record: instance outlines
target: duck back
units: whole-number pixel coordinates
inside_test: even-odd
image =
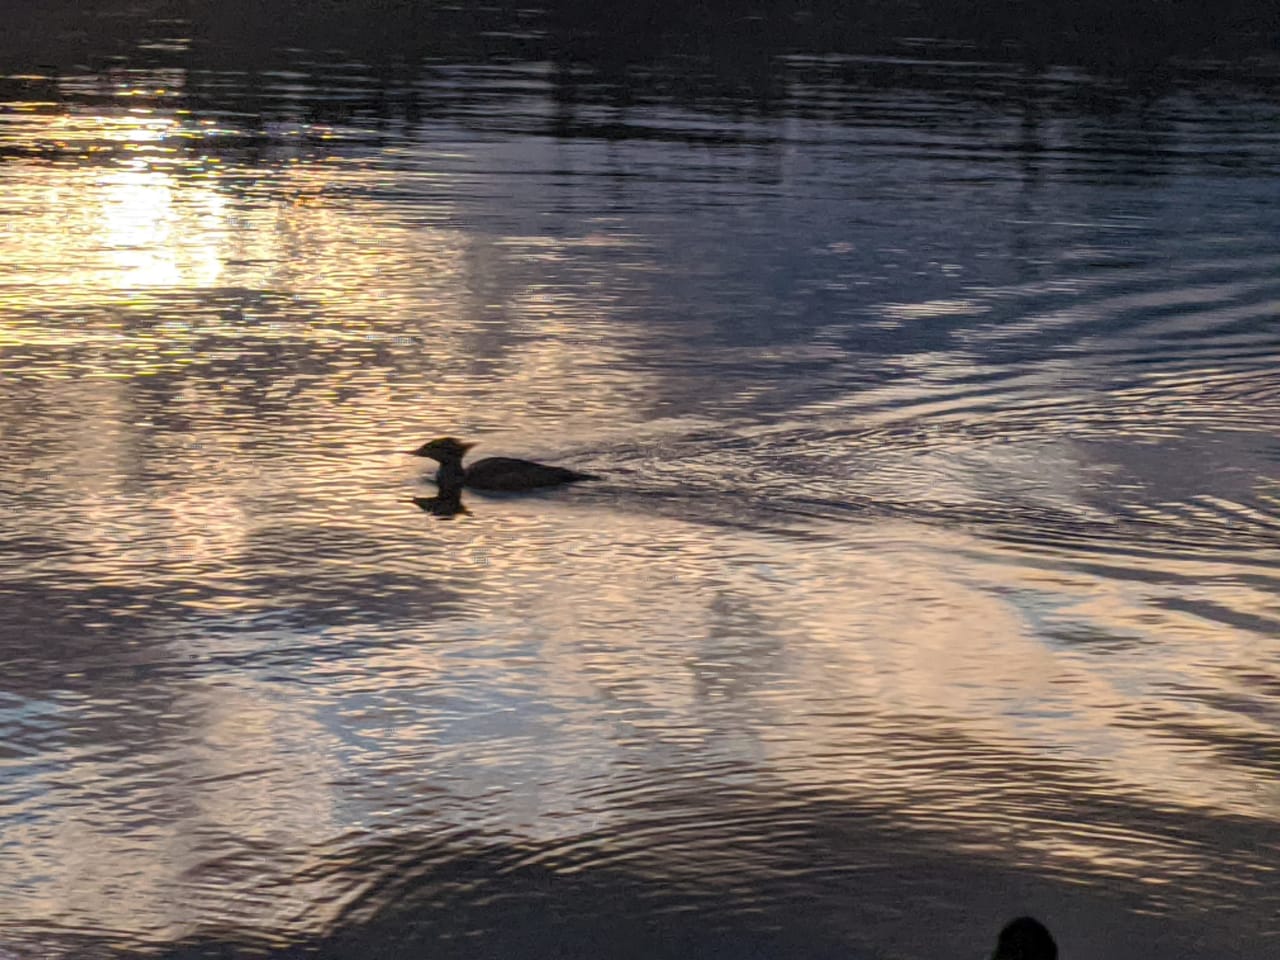
[[[553,486],[580,481],[599,479],[592,475],[578,472],[562,467],[551,466],[516,458],[493,457],[479,460],[466,469],[465,485],[473,489],[497,491],[519,491]]]

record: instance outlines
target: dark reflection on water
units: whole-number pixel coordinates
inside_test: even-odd
[[[449,518],[469,512],[462,501],[461,491],[450,491],[433,496],[417,497],[411,498],[412,502],[425,512],[443,518]]]
[[[1108,901],[1101,911],[1089,895],[1035,878],[993,849],[972,848],[958,854],[955,835],[903,827],[891,805],[838,803],[802,793],[768,796],[740,787],[709,797],[695,785],[673,787],[645,795],[642,819],[617,829],[581,833],[557,842],[512,843],[466,831],[456,836],[409,834],[348,848],[299,874],[304,883],[336,872],[345,881],[361,879],[342,904],[342,918],[333,932],[295,949],[310,955],[344,957],[372,950],[379,956],[591,956],[603,951],[620,957],[777,956],[979,955],[989,945],[1012,890],[1020,903],[1050,917],[1091,911],[1089,929],[1067,933],[1061,946],[1076,956],[1125,956],[1108,941],[1142,938],[1156,956],[1177,954],[1189,935],[1176,921],[1143,915],[1156,905],[1176,917],[1181,908],[1205,909],[1225,875],[1263,889],[1269,882],[1247,855],[1213,863],[1208,874],[1150,891],[1118,865],[1098,865],[1093,881],[1107,884]],[[1059,811],[1051,828],[1076,833],[1075,816],[1123,818],[1172,841],[1168,864],[1176,872],[1197,860],[1200,849],[1229,837],[1243,849],[1268,839],[1247,822],[1160,813],[1114,800],[1106,810]],[[1221,903],[1199,935],[1238,940],[1256,939],[1267,921],[1241,904]],[[1041,805],[1045,794],[1070,785],[1044,783],[1044,769],[1001,768],[1002,789]],[[217,956],[231,945],[214,940],[181,945],[166,957]],[[902,885],[903,876],[912,878],[913,902],[889,904],[882,891]],[[980,766],[969,772],[975,792],[990,790]],[[951,871],[963,869],[966,883],[958,889]],[[912,924],[912,915],[924,910],[929,922]],[[753,866],[743,873],[744,850]]]
[[[280,5],[13,5],[0,45],[0,436],[7,458],[0,484],[0,949],[27,957],[166,956],[980,956],[1008,916],[1031,910],[1050,922],[1068,957],[1271,956],[1277,945],[1280,723],[1280,264],[1276,76],[1243,5],[1223,6],[1209,49],[1185,39],[1206,7],[1178,4],[1139,50],[1099,33],[1102,5],[1043,3],[1035,31],[996,4],[970,23],[951,6],[869,5],[857,22],[816,3],[757,10],[639,5],[605,23],[586,6]],[[399,451],[447,432],[482,442],[481,452],[574,464],[604,481],[523,498],[441,495]]]

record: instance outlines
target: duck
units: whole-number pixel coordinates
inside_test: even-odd
[[[409,451],[410,455],[432,459],[440,463],[434,480],[445,498],[454,495],[464,487],[484,491],[517,492],[557,486],[570,483],[601,479],[595,475],[521,459],[504,457],[491,457],[482,459],[464,468],[462,464],[463,455],[476,444],[463,442],[453,437],[443,437],[428,441],[414,451]]]
[[[1048,930],[1041,922],[1030,916],[1022,916],[1009,921],[1002,929],[999,935],[995,951],[990,960],[1057,960],[1058,953],[1056,943]]]

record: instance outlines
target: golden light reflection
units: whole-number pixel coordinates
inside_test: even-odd
[[[28,135],[67,151],[110,151],[115,159],[100,166],[50,164],[26,169],[24,177],[15,181],[11,199],[28,211],[21,231],[0,233],[0,255],[16,268],[0,302],[8,311],[37,310],[53,302],[61,308],[99,307],[112,301],[112,295],[156,288],[200,288],[218,281],[221,257],[219,234],[226,200],[201,178],[178,179],[172,169],[174,150],[164,145],[179,127],[173,117],[154,117],[149,109],[107,116],[59,115],[39,117],[43,127]]]
[[[150,291],[197,292],[228,285],[264,289],[296,286],[320,307],[347,299],[355,290],[394,310],[397,290],[386,288],[387,262],[403,256],[404,246],[374,238],[339,205],[313,202],[346,177],[339,164],[288,164],[252,174],[270,181],[270,196],[258,197],[244,175],[197,151],[204,137],[216,137],[219,131],[142,109],[114,115],[42,114],[29,117],[28,139],[76,154],[104,151],[111,155],[100,167],[57,163],[28,165],[13,181],[9,201],[28,211],[20,229],[0,232],[0,255],[13,267],[0,295],[7,312],[47,307],[94,309]],[[181,152],[171,144],[185,140],[193,143]],[[278,203],[293,196],[299,203]]]
[[[171,245],[175,223],[172,190],[169,176],[139,163],[138,169],[111,174],[102,181],[102,218],[101,243],[119,268],[119,286],[131,288],[179,285],[183,278],[175,251]]]

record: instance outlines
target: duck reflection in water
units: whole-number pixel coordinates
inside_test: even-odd
[[[1057,960],[1058,953],[1056,943],[1046,927],[1031,916],[1023,916],[1010,921],[1000,932],[995,952],[992,955],[991,960]]]
[[[455,491],[448,495],[440,495],[429,497],[412,497],[411,501],[425,512],[444,518],[449,518],[459,514],[469,514],[467,508],[462,504],[460,491]]]
[[[429,441],[409,454],[434,460],[439,464],[435,479],[439,492],[436,497],[414,498],[414,502],[423,510],[438,516],[449,516],[467,512],[460,500],[463,488],[493,492],[518,492],[549,488],[582,481],[598,480],[597,476],[568,469],[516,458],[492,457],[480,460],[467,467],[462,464],[463,455],[475,445],[450,437],[444,437]]]

